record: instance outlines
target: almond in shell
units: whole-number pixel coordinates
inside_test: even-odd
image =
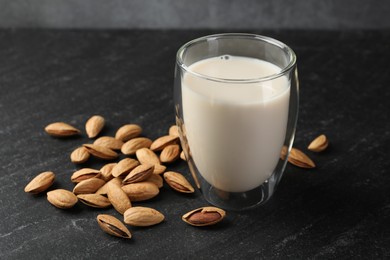
[[[169,129],[169,135],[171,136],[175,136],[179,137],[179,130],[177,125],[172,125]]]
[[[47,200],[53,205],[58,208],[65,209],[73,207],[77,202],[78,200],[75,194],[67,190],[61,189],[58,189],[47,192]]]
[[[133,138],[137,137],[141,134],[142,130],[142,129],[139,125],[133,124],[128,124],[123,126],[118,129],[115,135],[115,138],[120,140],[123,142],[125,142]]]
[[[140,165],[133,169],[125,178],[122,183],[124,184],[128,184],[132,183],[139,182],[143,181],[149,178],[153,173],[154,169],[154,165],[143,164],[145,165]]]
[[[140,182],[136,183],[129,184],[122,186],[122,190],[127,194],[131,201],[144,201],[152,198],[158,195],[159,193],[159,189],[154,183],[150,182]]]
[[[139,165],[139,162],[137,160],[130,158],[126,158],[124,159],[123,159],[115,165],[113,169],[112,170],[112,176],[115,177],[121,177],[123,178],[125,176],[132,170]]]
[[[169,171],[164,173],[164,178],[168,185],[175,190],[182,193],[194,193],[194,189],[192,186],[182,174],[176,172],[170,171]]]
[[[105,147],[92,144],[84,144],[83,146],[87,149],[90,154],[98,158],[106,160],[112,160],[117,158],[118,156],[118,154],[112,150],[108,148]]]
[[[85,162],[89,159],[90,155],[88,151],[85,147],[78,147],[71,153],[70,158],[73,163],[80,164]]]
[[[176,144],[172,144],[165,147],[162,151],[160,155],[160,161],[163,163],[172,163],[178,159],[180,155],[180,146]]]
[[[101,179],[97,178],[89,178],[91,179],[87,179],[80,182],[74,187],[73,192],[73,193],[77,195],[80,194],[89,194],[94,193],[101,187],[105,184],[105,181]]]
[[[127,210],[124,214],[124,222],[127,224],[134,226],[148,226],[155,225],[161,223],[164,219],[164,215],[158,211],[152,208],[144,207],[132,207]]]
[[[165,135],[167,136],[163,136],[157,139],[151,144],[150,149],[153,151],[159,151],[163,150],[166,146],[176,143],[178,140],[178,136]]]
[[[145,148],[149,148],[152,143],[152,141],[148,138],[142,137],[138,137],[130,140],[123,144],[123,145],[121,148],[121,152],[126,155],[134,155],[138,149]]]
[[[102,136],[95,140],[93,144],[96,145],[101,146],[114,150],[120,150],[123,144],[124,143],[120,140],[110,136]]]
[[[315,168],[315,163],[305,154],[300,150],[296,148],[292,148],[289,155],[288,159],[288,163],[289,162],[294,165],[303,168]]]
[[[130,232],[127,228],[121,221],[114,217],[110,215],[105,214],[101,214],[97,216],[97,220],[98,224],[103,231],[110,235],[122,238],[129,239],[133,236],[131,234]]]
[[[101,174],[101,176],[106,182],[112,179],[113,178],[112,173],[113,168],[118,164],[116,163],[107,163],[109,164],[105,164],[100,170]]]
[[[121,188],[121,187],[113,183],[109,183],[107,189],[107,195],[109,200],[113,206],[120,214],[124,214],[124,212],[132,206],[129,198],[126,194]]]
[[[39,174],[30,181],[26,186],[24,190],[25,192],[33,194],[37,194],[42,192],[48,189],[54,182],[55,178],[55,174],[50,171],[46,171],[48,172],[43,172]]]
[[[87,121],[85,126],[86,132],[89,138],[93,138],[97,136],[101,131],[103,128],[105,123],[105,119],[102,116],[98,115],[94,115]]]
[[[120,178],[115,178],[111,179],[111,180],[107,182],[95,192],[95,194],[106,195],[107,195],[108,187],[110,184],[111,183],[119,187],[123,186],[122,185],[122,179]]]
[[[161,175],[153,174],[146,180],[146,182],[150,182],[154,184],[159,188],[162,188],[163,186],[163,177],[162,179]]]
[[[163,165],[157,164],[155,166],[154,164],[154,169],[153,174],[157,175],[162,174],[164,173],[167,167]]]
[[[111,204],[107,197],[97,194],[80,194],[76,196],[79,200],[79,201],[88,206],[96,208],[106,208],[110,206],[111,206]]]
[[[325,150],[328,146],[328,140],[326,136],[322,134],[313,140],[308,147],[308,150],[315,152],[321,152]]]
[[[285,160],[287,155],[288,149],[288,147],[287,146],[283,146],[281,150],[280,157],[282,160]]]
[[[97,178],[99,178],[101,174],[99,170],[94,169],[90,168],[83,168],[73,173],[71,177],[71,181],[75,183],[78,183],[84,180],[85,180],[96,177]]]
[[[159,158],[154,152],[147,148],[142,148],[138,150],[137,150],[136,154],[137,158],[141,164],[145,164],[154,165],[154,170],[153,174],[162,174],[164,171],[165,173],[166,168],[165,166],[160,164],[160,162]]]
[[[186,159],[184,151],[183,150],[180,154],[180,158],[185,161],[187,161],[187,159]]]
[[[136,151],[136,156],[138,160],[141,164],[149,164],[153,165],[160,164],[160,161],[157,155],[151,150],[147,148],[142,148]]]
[[[50,124],[45,127],[45,130],[49,135],[57,137],[65,137],[72,136],[80,134],[80,130],[66,123],[62,122],[56,122]]]

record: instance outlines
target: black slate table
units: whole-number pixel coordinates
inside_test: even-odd
[[[58,176],[53,188],[73,189],[69,177],[78,167],[69,161],[69,153],[80,144],[90,142],[85,135],[78,138],[58,139],[48,136],[42,129],[53,121],[64,121],[81,128],[91,115],[100,114],[108,120],[103,135],[113,135],[118,127],[127,123],[138,123],[144,128],[144,135],[153,139],[165,134],[169,126],[174,123],[172,92],[175,51],[185,42],[213,31],[71,31],[1,30],[0,35],[0,183],[0,259],[106,259],[110,258],[173,259],[215,258],[220,259],[247,258],[345,258],[354,256],[364,258],[390,258],[390,159],[388,151],[390,146],[390,75],[389,71],[390,49],[390,31],[376,31],[326,32],[322,31],[254,31],[280,39],[292,47],[297,52],[301,85],[301,104],[295,146],[304,150],[312,138],[324,132],[330,139],[330,148],[322,154],[308,153],[317,164],[315,170],[305,170],[289,165],[274,197],[265,205],[250,211],[230,212],[224,222],[209,228],[194,228],[181,221],[181,215],[191,209],[206,205],[199,191],[190,196],[178,194],[165,185],[156,199],[143,203],[133,203],[155,208],[165,214],[167,220],[156,226],[145,228],[129,228],[133,234],[132,240],[118,239],[107,235],[100,230],[94,218],[101,212],[118,216],[114,209],[101,210],[88,208],[80,203],[72,210],[60,210],[47,203],[45,195],[32,196],[23,192],[24,187],[33,176],[43,171],[54,171]],[[168,168],[183,173],[190,178],[185,162],[178,162]],[[99,168],[104,162],[93,160],[82,166]]]

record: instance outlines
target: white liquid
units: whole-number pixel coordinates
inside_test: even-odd
[[[270,81],[249,84],[219,82],[197,77],[190,73],[185,73],[182,82],[182,98],[185,130],[192,157],[200,173],[206,181],[218,189],[230,192],[244,192],[259,186],[272,175],[278,161],[285,136],[287,123],[290,88],[290,83],[286,75]],[[268,62],[256,59],[233,56],[222,56],[203,60],[190,65],[189,70],[203,75],[220,78],[237,79],[257,78],[272,75],[280,72],[280,68]]]

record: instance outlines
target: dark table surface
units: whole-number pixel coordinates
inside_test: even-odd
[[[175,52],[185,41],[214,32],[208,31],[64,31],[2,30],[0,34],[0,219],[0,259],[161,258],[255,258],[343,258],[353,256],[368,258],[390,258],[390,159],[388,151],[390,146],[390,75],[389,71],[390,49],[390,31],[325,32],[315,31],[254,31],[277,38],[289,45],[297,52],[301,85],[301,105],[295,146],[304,150],[312,138],[324,132],[330,139],[330,148],[322,154],[308,153],[318,165],[315,170],[305,170],[289,165],[274,197],[265,205],[250,211],[240,212],[229,212],[225,221],[211,228],[194,228],[181,221],[181,215],[191,209],[206,205],[199,191],[189,196],[178,194],[165,185],[157,198],[147,202],[134,204],[156,208],[166,216],[166,220],[157,226],[142,228],[129,228],[133,234],[132,240],[118,239],[107,235],[100,230],[94,218],[101,212],[121,216],[113,209],[92,209],[80,204],[70,210],[60,210],[47,203],[46,195],[34,196],[24,193],[23,188],[33,176],[43,171],[54,171],[58,176],[53,188],[73,189],[69,176],[78,168],[69,161],[69,153],[82,143],[90,142],[86,136],[62,140],[50,137],[42,130],[47,124],[56,121],[68,122],[82,129],[86,120],[93,114],[102,114],[108,122],[103,134],[112,136],[118,127],[127,123],[138,123],[144,128],[144,135],[153,139],[165,134],[169,126],[174,123],[172,89]],[[186,164],[181,161],[169,167],[190,177]],[[103,162],[94,160],[83,166],[100,168]]]

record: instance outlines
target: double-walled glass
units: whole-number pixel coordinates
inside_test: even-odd
[[[247,209],[265,203],[272,195],[281,178],[287,162],[287,158],[293,142],[298,114],[298,80],[295,54],[287,45],[274,39],[258,35],[229,33],[208,36],[193,40],[182,46],[177,53],[175,74],[174,95],[176,119],[184,152],[194,181],[208,202],[224,209],[237,210]],[[218,74],[222,67],[229,69],[222,74]]]

